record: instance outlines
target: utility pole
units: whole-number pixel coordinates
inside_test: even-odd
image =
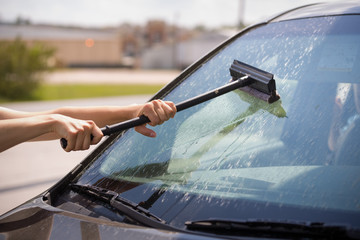
[[[172,33],[173,37],[172,44],[172,66],[174,69],[178,69],[179,67],[179,63],[181,62],[180,57],[177,52],[178,50],[179,39],[178,39],[181,33],[176,32],[179,31],[180,31],[180,26],[178,26],[178,21],[180,17],[180,14],[177,12],[175,12],[173,16],[174,16],[173,22]]]
[[[238,17],[238,24],[237,24],[239,29],[241,29],[245,27],[244,21],[245,5],[245,0],[239,0]]]

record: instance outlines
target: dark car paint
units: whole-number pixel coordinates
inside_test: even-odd
[[[132,239],[210,239],[210,236],[193,235],[182,233],[165,231],[132,225],[100,218],[96,218],[65,211],[51,206],[51,201],[57,197],[79,173],[83,170],[114,141],[120,137],[121,133],[109,137],[96,149],[60,181],[48,190],[18,207],[6,213],[0,217],[0,239],[72,239],[109,239],[113,238]],[[193,72],[199,67],[210,57],[214,55],[221,49],[243,34],[253,29],[271,22],[290,20],[292,19],[345,14],[359,14],[359,7],[353,8],[343,7],[339,7],[342,3],[321,5],[330,11],[328,12],[316,5],[312,5],[285,12],[268,20],[249,27],[245,29],[233,37],[227,40],[205,56],[200,60],[186,69],[175,79],[156,94],[152,99],[159,98],[180,84],[181,80]],[[310,212],[305,211],[301,214],[310,214]]]
[[[22,206],[23,209],[19,209],[11,213],[11,215],[5,214],[5,218],[0,221],[0,239],[36,239],[40,240],[45,239],[110,239],[122,237],[120,239],[146,239],[150,236],[154,239],[213,239],[208,236],[193,235],[182,233],[157,230],[119,222],[111,221],[104,219],[91,217],[61,210],[50,206],[39,198]]]

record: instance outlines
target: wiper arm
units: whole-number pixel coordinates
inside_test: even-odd
[[[188,230],[219,234],[230,236],[256,236],[279,237],[308,237],[315,238],[338,239],[360,239],[360,231],[356,230],[350,230],[343,226],[326,225],[322,223],[302,223],[292,222],[270,221],[257,220],[245,221],[237,221],[217,219],[209,219],[211,220],[190,221],[185,223]]]
[[[80,193],[84,193],[110,205],[121,213],[142,224],[149,227],[160,228],[166,230],[175,230],[174,228],[166,224],[166,221],[156,216],[146,209],[131,201],[122,197],[116,192],[106,189],[89,185],[72,184],[71,189],[75,191]]]

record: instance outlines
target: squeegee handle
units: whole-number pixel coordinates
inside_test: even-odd
[[[239,79],[221,87],[210,91],[179,103],[175,105],[178,112],[189,108],[217,97],[241,87],[247,86],[254,81],[246,76]],[[150,122],[147,116],[142,115],[142,116],[135,118],[103,128],[101,129],[104,135],[110,135],[114,133],[129,129],[130,128],[145,124]]]
[[[194,106],[212,99],[241,87],[247,86],[251,84],[253,80],[247,76],[245,76],[237,80],[233,81],[228,84],[218,88],[205,93],[176,104],[177,112],[187,109]],[[138,126],[145,124],[150,122],[149,118],[144,115],[119,123],[101,128],[101,130],[104,136],[119,132]],[[59,141],[61,142],[61,146],[65,149],[67,145],[67,140],[63,138]]]
[[[239,88],[250,85],[253,81],[250,77],[249,79],[247,75],[237,80],[231,82],[223,86],[200,95],[194,97],[179,103],[176,106],[178,112],[189,108],[217,97]]]

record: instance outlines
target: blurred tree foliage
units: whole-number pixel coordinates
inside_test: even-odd
[[[52,48],[40,43],[35,43],[30,46],[19,38],[18,38],[13,41],[0,41],[0,98],[11,100],[24,100],[31,99],[33,92],[41,83],[41,78],[39,73],[51,69],[48,65],[48,60],[54,55],[55,49]]]

